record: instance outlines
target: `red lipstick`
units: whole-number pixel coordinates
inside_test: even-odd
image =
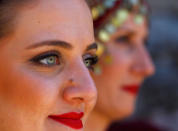
[[[122,89],[127,92],[132,94],[133,95],[137,95],[137,94],[139,90],[140,86],[136,85],[126,85],[128,86],[123,86],[123,88]]]
[[[71,112],[63,114],[59,115],[51,115],[48,117],[54,120],[59,123],[63,124],[70,127],[74,129],[79,129],[83,128],[83,124],[81,120],[82,116],[83,118],[84,113],[82,112],[78,113],[74,112]]]

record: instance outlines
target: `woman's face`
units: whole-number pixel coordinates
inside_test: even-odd
[[[121,26],[115,34],[111,36],[110,42],[106,43],[106,46],[108,54],[103,55],[99,64],[101,66],[102,74],[100,75],[93,75],[94,80],[95,80],[98,91],[98,99],[95,111],[96,110],[110,119],[120,119],[129,115],[133,112],[136,98],[139,88],[143,82],[145,78],[153,74],[154,72],[154,66],[145,46],[145,40],[147,39],[148,31],[147,27],[146,22],[139,25],[134,23],[134,15],[130,15],[128,20]],[[110,64],[106,62],[108,58],[111,58],[111,62]]]
[[[96,48],[93,35],[92,21],[89,10],[84,0],[40,0],[21,9],[16,18],[14,32],[8,36],[0,39],[0,54],[1,58],[0,71],[0,130],[7,131],[65,131],[78,129],[82,130],[81,120],[84,123],[87,116],[94,106],[96,99],[96,90],[87,68],[91,67],[95,56]]]

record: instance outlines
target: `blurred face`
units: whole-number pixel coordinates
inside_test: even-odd
[[[105,45],[107,49],[108,54],[104,54],[101,59],[99,63],[101,67],[102,71],[102,75],[93,75],[98,91],[98,99],[95,111],[96,110],[107,117],[112,120],[115,119],[120,119],[129,115],[133,112],[136,98],[139,88],[143,82],[145,78],[153,74],[154,72],[154,67],[145,46],[145,40],[147,39],[148,31],[147,26],[145,21],[143,24],[138,25],[133,22],[134,15],[130,15],[129,19],[120,27],[116,33],[111,36],[111,40]],[[108,64],[105,62],[108,55],[112,60],[110,64]]]
[[[41,0],[43,1],[38,1],[20,10],[16,19],[15,31],[10,35],[5,37],[0,40],[0,54],[1,58],[0,71],[0,130],[7,131],[55,131],[82,130],[82,123],[84,123],[89,113],[92,109],[96,100],[96,90],[93,82],[90,77],[89,72],[87,68],[91,68],[95,55],[96,49],[96,45],[91,43],[94,43],[92,21],[88,7],[83,0]]]

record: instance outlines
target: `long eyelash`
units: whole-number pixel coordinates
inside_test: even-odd
[[[93,71],[94,69],[94,65],[96,65],[98,61],[98,56],[96,55],[93,56],[89,58],[85,58],[88,59],[92,59],[91,67],[90,65],[88,68],[88,69]]]
[[[98,62],[99,58],[100,57],[96,56],[92,59],[94,59],[94,61],[92,65],[89,69],[92,71],[94,71],[94,64],[95,66]]]
[[[49,52],[45,52],[37,56],[36,56],[29,60],[29,61],[37,64],[41,64],[40,63],[39,61],[43,59],[51,56],[55,56],[59,58],[61,57],[60,53],[57,51],[47,51]]]
[[[95,55],[94,57],[93,55],[93,60],[94,60],[92,64],[94,65],[97,64],[98,60],[99,59],[97,55]]]
[[[98,61],[98,57],[99,56],[96,55],[92,56],[88,58],[85,59],[92,59],[92,65],[97,63]]]

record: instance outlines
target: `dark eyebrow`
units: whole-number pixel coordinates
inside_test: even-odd
[[[97,49],[97,45],[98,44],[94,43],[90,45],[89,45],[86,50],[89,51],[87,50]]]
[[[50,41],[45,41],[37,43],[26,48],[29,49],[36,48],[44,46],[57,46],[67,49],[71,49],[74,47],[69,43],[64,41],[56,40],[48,40]]]

